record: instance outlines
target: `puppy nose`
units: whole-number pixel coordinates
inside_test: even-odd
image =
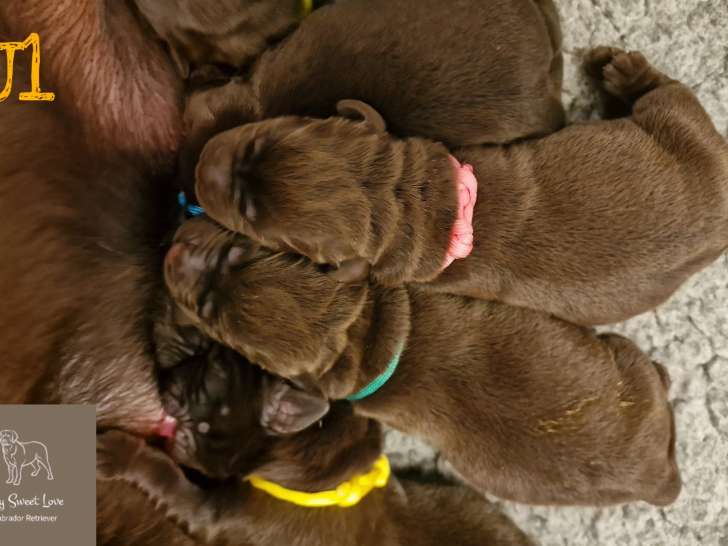
[[[185,291],[194,287],[200,276],[204,274],[207,269],[206,263],[201,253],[196,252],[196,248],[193,244],[186,242],[176,242],[168,251],[165,258],[165,265],[166,279],[170,288],[179,291]]]

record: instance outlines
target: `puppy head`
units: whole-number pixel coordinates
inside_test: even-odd
[[[206,64],[219,64],[237,68],[248,64],[272,43],[288,34],[298,23],[302,15],[302,2],[295,0],[266,0],[254,2],[247,0],[217,0],[213,2],[206,0],[135,0],[140,12],[161,39],[167,44],[173,60],[182,77],[187,77],[192,68]]]
[[[296,480],[306,483],[314,479],[328,479],[334,482],[347,472],[356,471],[378,455],[381,445],[379,429],[367,420],[355,417],[347,404],[339,404],[328,416],[329,403],[319,396],[302,391],[252,365],[229,349],[216,345],[203,356],[197,357],[162,373],[160,386],[166,410],[178,420],[178,429],[171,450],[171,456],[181,464],[192,467],[211,477],[220,479],[255,473],[276,480],[285,480],[289,485]]]
[[[233,348],[251,361],[278,375],[292,379],[301,379],[308,374],[321,375],[333,365],[348,343],[347,330],[362,314],[368,291],[367,284],[340,284],[318,266],[299,256],[267,250],[247,238],[230,232],[203,218],[196,218],[182,224],[165,259],[165,278],[170,294],[190,322],[216,341]]]
[[[368,238],[360,227],[376,224],[365,184],[375,184],[378,178],[391,176],[396,163],[382,117],[370,106],[359,101],[340,101],[338,108],[341,116],[322,120],[297,117],[283,117],[246,125],[222,133],[211,139],[204,148],[196,172],[196,194],[202,205],[215,220],[234,231],[248,235],[270,247],[290,250],[309,257],[318,263],[338,265],[363,256]]]

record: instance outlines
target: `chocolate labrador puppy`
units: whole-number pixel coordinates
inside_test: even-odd
[[[91,153],[72,116],[68,117],[62,103],[21,103],[13,96],[0,105],[0,132],[4,137],[0,152],[0,245],[3,255],[0,265],[0,287],[5,295],[0,310],[0,345],[5,353],[0,366],[0,403],[46,403],[95,404],[99,427],[124,427],[140,434],[154,434],[165,417],[157,389],[150,333],[157,294],[164,289],[160,272],[165,249],[160,245],[175,223],[174,190],[143,177],[133,164],[102,159]],[[19,86],[28,81],[25,57],[30,51],[17,55],[15,81]],[[5,77],[5,64],[0,62],[0,78]]]
[[[197,196],[209,215],[228,228],[247,235],[272,248],[292,250],[320,263],[347,265],[342,278],[364,276],[369,265],[374,281],[391,287],[407,282],[427,283],[430,290],[483,298],[544,311],[585,326],[619,321],[659,305],[695,272],[713,262],[728,246],[728,147],[691,91],[653,68],[642,55],[603,47],[592,51],[586,62],[605,90],[631,107],[630,117],[574,125],[548,137],[503,147],[460,147],[451,154],[444,145],[420,138],[397,139],[385,132],[383,119],[369,106],[352,100],[340,103],[339,113],[354,120],[335,117],[324,120],[285,117],[242,126],[213,138],[206,146],[198,166]],[[432,118],[414,107],[406,111],[429,122]]]
[[[564,125],[564,113],[560,98],[562,79],[561,33],[558,14],[552,0],[457,0],[446,2],[435,0],[348,0],[319,8],[277,47],[264,51],[246,78],[235,77],[225,85],[203,89],[189,97],[185,117],[189,131],[181,177],[184,184],[193,185],[193,168],[206,141],[214,134],[241,123],[283,115],[329,116],[335,113],[338,100],[356,98],[375,106],[389,122],[390,130],[401,136],[417,136],[435,139],[452,146],[488,143],[504,143],[526,137],[551,133]]]
[[[421,438],[441,450],[467,482],[479,489],[508,499],[537,504],[580,504],[595,505],[642,500],[661,505],[674,501],[681,487],[675,459],[673,413],[667,398],[669,379],[663,366],[654,363],[631,342],[617,335],[597,335],[592,331],[531,310],[433,292],[414,287],[387,287],[365,283],[341,283],[302,256],[271,251],[243,236],[225,230],[203,217],[183,223],[165,260],[165,274],[169,291],[179,306],[181,324],[193,326],[275,374],[291,379],[296,385],[326,399],[355,401],[355,412]],[[271,398],[266,414],[312,413],[317,419],[322,407]],[[275,432],[285,431],[286,425],[276,420]]]
[[[97,444],[98,472],[102,477],[129,480],[162,506],[164,511],[200,540],[222,544],[354,546],[387,545],[440,546],[445,543],[467,546],[531,544],[528,538],[484,499],[465,488],[418,484],[394,479],[381,483],[352,507],[302,507],[277,499],[244,480],[252,474],[289,489],[307,492],[332,490],[344,482],[369,471],[381,454],[382,438],[378,424],[353,414],[349,403],[336,403],[318,426],[309,427],[303,422],[295,423],[304,430],[280,436],[268,435],[261,423],[266,422],[266,397],[273,396],[284,404],[310,397],[249,364],[227,348],[214,347],[203,357],[195,358],[166,372],[161,379],[166,407],[180,422],[172,453],[176,459],[215,477],[233,476],[229,480],[210,485],[205,490],[191,482],[168,456],[135,437],[115,430],[99,436]]]

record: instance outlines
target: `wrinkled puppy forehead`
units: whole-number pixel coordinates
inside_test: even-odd
[[[220,265],[219,261],[224,259],[236,265],[242,265],[268,254],[258,243],[247,237],[232,232],[220,226],[206,217],[197,217],[186,221],[178,229],[174,236],[172,245],[168,251],[166,262],[168,266],[173,266],[177,260],[185,261],[186,259],[199,258],[204,259],[204,266],[208,268],[215,268]]]
[[[208,218],[203,216],[199,216],[183,222],[176,232],[173,239],[173,243],[181,242],[194,244],[202,246],[212,244],[222,244],[231,242],[235,238],[235,234],[223,228]]]
[[[384,123],[374,109],[370,109],[364,113],[349,106],[346,115],[336,115],[326,118],[315,118],[299,116],[282,116],[249,123],[220,133],[210,140],[203,151],[208,160],[222,160],[220,149],[225,150],[228,162],[243,161],[250,155],[258,159],[268,159],[267,166],[272,167],[280,164],[283,158],[280,154],[307,151],[325,146],[333,151],[339,148],[340,144],[361,139],[368,139],[374,134],[384,133]],[[357,105],[364,104],[357,101],[348,101]],[[270,152],[270,157],[264,152]]]

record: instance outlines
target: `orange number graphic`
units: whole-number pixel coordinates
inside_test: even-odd
[[[31,33],[25,41],[21,42],[4,42],[0,43],[0,51],[6,51],[6,60],[7,72],[5,85],[0,94],[0,102],[7,99],[12,89],[15,54],[16,50],[25,50],[27,47],[32,46],[31,74],[31,90],[27,92],[19,92],[19,101],[55,101],[55,94],[52,92],[42,92],[40,88],[40,65],[41,61],[40,48],[40,36],[36,33]]]

